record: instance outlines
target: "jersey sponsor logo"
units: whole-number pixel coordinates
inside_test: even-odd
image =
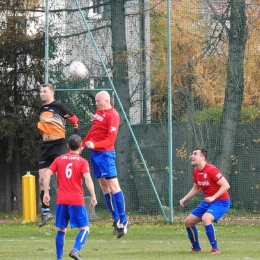
[[[219,173],[215,176],[219,179],[223,176],[221,175],[223,174]]]
[[[104,118],[101,116],[97,114],[95,114],[94,117],[96,119],[101,122],[102,122]]]
[[[200,186],[209,186],[209,182],[207,181],[199,181],[196,183]]]
[[[52,117],[53,117],[53,113],[49,111],[46,111],[42,113],[41,116],[41,120],[42,120],[47,122],[48,120],[49,122]]]
[[[116,130],[116,127],[111,126],[111,127],[110,131],[113,132],[117,131]]]

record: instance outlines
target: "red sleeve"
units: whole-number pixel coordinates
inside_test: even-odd
[[[68,120],[73,126],[74,130],[74,134],[76,134],[80,136],[81,132],[80,134],[80,126],[79,121],[76,115],[72,115],[74,116],[68,118]]]
[[[72,124],[74,124],[78,122],[79,121],[76,115],[72,115],[74,116],[68,118],[69,122]]]
[[[209,174],[210,174],[210,176],[213,180],[216,184],[221,178],[222,180],[223,175],[221,173],[219,169],[215,168],[211,170]]]
[[[81,172],[82,170],[82,175],[84,175],[86,173],[90,173],[89,166],[89,164],[87,160],[83,159],[82,167]]]
[[[114,133],[108,133],[107,138],[101,141],[97,142],[94,143],[94,149],[100,149],[105,148],[111,146],[113,146],[116,140],[116,138],[117,134],[113,132]]]
[[[198,172],[197,168],[194,168],[193,173],[193,183],[197,183],[196,174],[196,170]]]
[[[90,130],[82,142],[82,147],[84,147],[85,146],[87,141],[89,140],[90,132]]]
[[[57,157],[53,162],[48,168],[54,173],[57,171],[57,165],[56,167],[57,163],[56,165]]]

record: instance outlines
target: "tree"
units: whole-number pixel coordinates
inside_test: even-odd
[[[190,96],[193,100],[194,111],[193,116],[195,116],[195,110],[202,110],[208,107],[217,106],[224,106],[221,125],[222,127],[220,133],[221,138],[219,148],[218,165],[225,175],[230,169],[230,160],[235,144],[235,135],[240,116],[243,99],[244,89],[244,61],[247,40],[246,9],[245,0],[214,1],[206,0],[206,2],[197,1],[178,3],[173,3],[173,13],[175,26],[172,27],[172,44],[173,48],[172,57],[172,62],[173,71],[172,80],[174,97],[173,100],[173,108],[176,113],[176,106],[179,111],[173,120],[180,120],[186,111],[188,111],[187,106],[191,104]],[[155,74],[154,82],[158,83],[153,90],[153,99],[158,99],[158,103],[165,103],[167,94],[166,87],[166,78],[165,61],[166,45],[162,44],[162,48],[157,49],[159,44],[154,52],[156,57],[154,70]],[[153,19],[154,28],[153,33],[155,32],[153,39],[154,45],[161,37],[165,37],[161,30],[166,23],[165,18],[165,14],[157,10]],[[184,67],[176,73],[175,69]],[[176,92],[178,88],[186,90]],[[194,139],[196,139],[196,131],[194,131]],[[177,50],[181,48],[182,52],[177,52]],[[155,102],[153,106],[158,110]],[[181,98],[180,93],[186,98]],[[162,109],[155,113],[160,113]],[[156,74],[156,70],[160,72]],[[167,108],[167,104],[163,107]]]
[[[11,192],[17,194],[18,198],[18,208],[15,210],[21,210],[21,197],[18,195],[21,194],[21,174],[25,173],[25,169],[29,170],[38,158],[38,134],[36,126],[37,118],[36,111],[40,104],[38,96],[39,89],[38,88],[39,84],[43,82],[44,64],[43,66],[44,50],[44,39],[43,28],[32,34],[28,34],[28,27],[33,18],[28,15],[27,9],[34,7],[37,1],[16,1],[13,3],[9,2],[0,6],[1,21],[0,36],[1,41],[0,52],[1,93],[0,100],[0,121],[1,119],[0,129],[1,163],[6,164],[6,185],[11,187],[10,193],[7,197],[6,209],[11,211]],[[21,165],[26,161],[26,166]]]
[[[230,0],[229,4],[230,12],[230,28],[223,24],[228,34],[229,40],[228,50],[229,50],[227,69],[227,75],[224,105],[222,123],[221,138],[222,136],[221,142],[219,161],[218,165],[224,174],[229,173],[231,165],[231,156],[233,152],[235,143],[235,135],[240,115],[244,91],[244,60],[247,37],[246,14],[245,10],[246,10],[245,0]]]
[[[125,113],[129,118],[129,111],[131,106],[130,99],[129,87],[128,66],[127,56],[128,54],[126,42],[125,13],[125,0],[114,0],[110,2],[111,4],[111,24],[112,42],[113,64],[113,83],[124,109]],[[131,147],[131,142],[132,138],[126,121],[124,115],[121,110],[118,103],[116,103],[116,107],[119,112],[121,119],[120,127],[116,146],[118,157],[117,165],[120,179],[120,183],[125,194],[126,198],[131,198],[131,195],[134,191],[133,186],[133,182],[130,177],[130,173],[132,172],[131,149],[124,149],[127,147]],[[129,209],[134,206],[131,202],[130,199],[126,199],[127,208]]]

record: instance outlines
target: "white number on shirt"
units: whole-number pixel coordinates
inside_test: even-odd
[[[70,178],[72,175],[72,168],[71,170],[72,163],[69,163],[66,167],[66,173],[65,173],[67,178]]]

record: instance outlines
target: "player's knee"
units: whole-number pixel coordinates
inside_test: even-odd
[[[204,226],[206,226],[210,224],[214,221],[214,216],[213,216],[210,214],[204,214],[202,217],[202,222]]]
[[[84,230],[88,232],[89,233],[90,232],[89,227],[90,226],[85,226],[87,227],[82,227],[78,229],[80,230]]]
[[[191,228],[189,227],[193,226],[189,218],[187,217],[184,222],[184,224],[186,228]]]

